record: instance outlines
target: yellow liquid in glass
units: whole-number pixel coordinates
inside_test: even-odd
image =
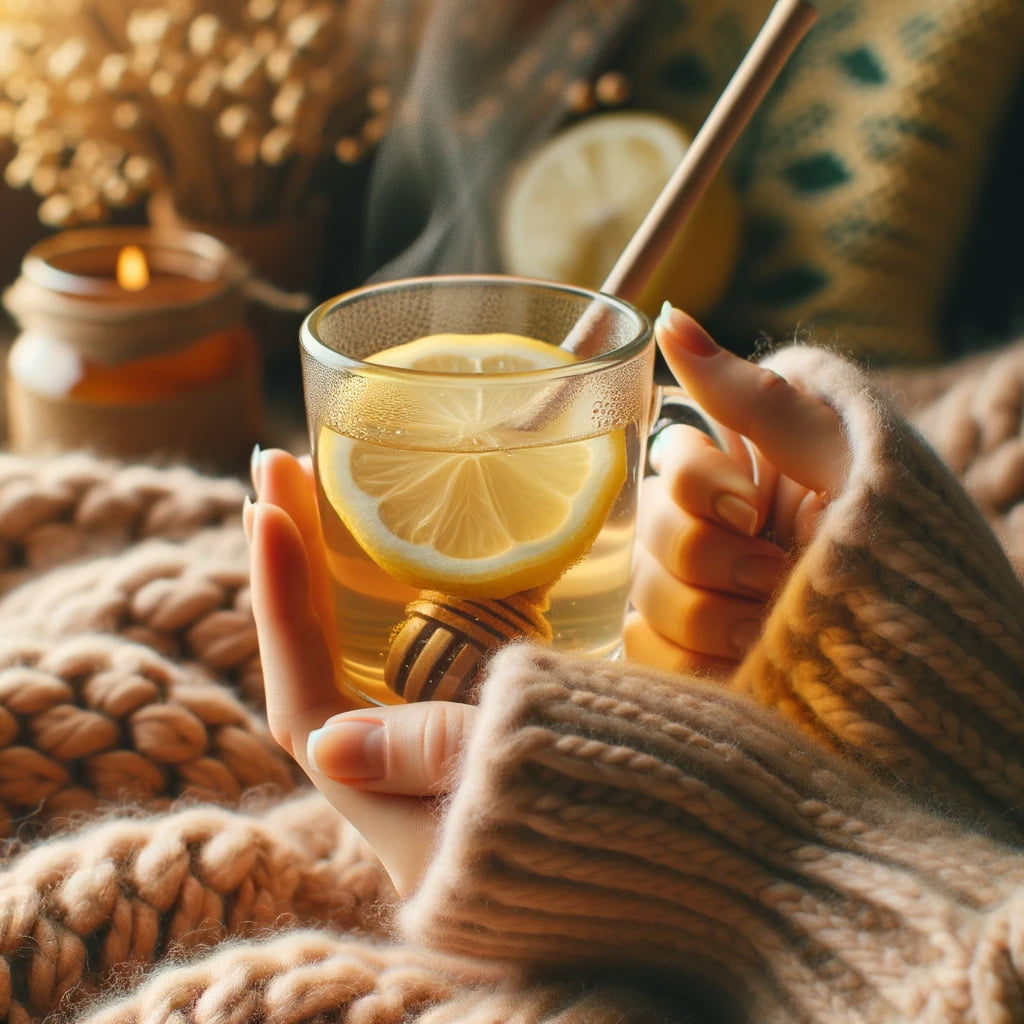
[[[637,488],[640,423],[610,415],[611,429],[593,429],[587,405],[579,416],[575,391],[557,413],[543,405],[540,415],[521,416],[524,390],[504,392],[493,376],[573,363],[572,355],[533,339],[504,335],[437,335],[391,349],[372,358],[382,364],[459,374],[460,387],[428,383],[406,395],[403,411],[385,407],[391,393],[370,397],[365,380],[354,379],[333,396],[340,415],[316,434],[317,491],[330,574],[344,689],[372,703],[396,703],[403,699],[387,685],[388,653],[409,614],[408,605],[430,590],[469,616],[466,633],[484,637],[485,653],[507,641],[488,617],[497,601],[525,591],[553,647],[611,657],[618,653],[628,596]],[[366,427],[369,415],[402,428],[368,439]]]
[[[333,605],[341,652],[343,685],[355,694],[377,704],[401,703],[401,699],[386,686],[384,669],[393,636],[406,618],[406,606],[419,595],[420,589],[392,578],[361,548],[325,496],[321,487],[317,489],[331,581]],[[637,482],[631,475],[623,485],[592,547],[556,581],[549,594],[550,606],[545,614],[552,631],[553,648],[583,652],[603,657],[615,657],[620,650],[623,620],[627,606],[635,515]]]

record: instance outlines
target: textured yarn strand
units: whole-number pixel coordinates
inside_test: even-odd
[[[0,635],[0,812],[5,836],[31,814],[31,826],[18,828],[23,837],[34,829],[59,827],[75,817],[128,803],[154,811],[181,799],[235,805],[246,792],[262,789],[266,795],[290,791],[296,784],[297,769],[270,738],[265,723],[224,688],[136,644],[112,636],[84,635],[65,640],[20,641]]]
[[[236,519],[246,492],[239,481],[204,476],[187,467],[160,468],[141,465],[130,467],[84,454],[53,459],[3,454],[0,459],[0,586],[4,589],[43,569],[79,558],[119,550],[141,538],[153,536],[181,539],[201,529]]]

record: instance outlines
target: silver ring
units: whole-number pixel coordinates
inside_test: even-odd
[[[686,395],[670,392],[662,394],[658,415],[648,436],[648,451],[655,438],[668,427],[679,424],[691,426],[701,431],[711,438],[720,449],[727,450],[726,444],[717,423],[713,421]]]
[[[732,434],[732,442],[719,423],[707,415],[690,397],[680,390],[665,388],[660,391],[657,417],[647,439],[647,451],[649,457],[651,444],[660,433],[668,427],[680,424],[691,426],[701,431],[712,440],[717,448],[736,457],[745,456],[755,485],[759,484],[758,461],[752,444],[747,438]],[[645,475],[652,475],[648,457]]]

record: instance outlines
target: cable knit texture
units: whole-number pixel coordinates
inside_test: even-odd
[[[900,780],[919,782],[948,792],[967,808],[1024,823],[1024,594],[993,533],[929,448],[913,432],[900,426],[852,367],[812,351],[793,348],[767,363],[797,384],[822,395],[841,409],[853,456],[847,487],[829,507],[822,529],[803,554],[776,600],[762,640],[737,672],[735,687],[778,709],[824,743]]]
[[[893,377],[872,381],[821,350],[790,349],[773,356],[773,366],[835,404],[855,449],[850,477],[770,607],[762,638],[731,680],[694,680],[522,646],[499,653],[482,688],[480,714],[455,789],[441,807],[440,843],[420,887],[402,904],[365,841],[301,777],[267,735],[241,528],[242,485],[176,468],[122,466],[76,455],[44,460],[0,458],[0,1013],[3,1021],[191,1022],[328,1020],[357,1024],[708,1022],[840,1024],[1011,1024],[1024,1018],[1024,723],[1022,669],[1024,598],[1013,565],[1022,565],[1020,399],[1006,381],[1023,348],[958,367],[953,399],[934,380]],[[898,417],[896,407],[913,419],[938,454]],[[961,492],[954,476],[965,479],[977,508]]]
[[[751,1020],[892,1021],[959,1020],[970,1004],[970,966],[985,912],[999,909],[1024,881],[1024,858],[980,835],[960,831],[895,797],[770,718],[753,717],[745,699],[649,671],[575,661],[525,649],[502,652],[484,701],[486,727],[475,736],[468,760],[482,768],[460,788],[450,810],[445,840],[420,892],[403,911],[409,934],[465,953],[607,964],[658,964],[730,987],[744,986],[742,1002]]]

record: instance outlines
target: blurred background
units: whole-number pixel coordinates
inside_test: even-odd
[[[252,295],[247,317],[259,341],[269,418],[291,429],[300,416],[296,337],[303,312],[315,302],[372,279],[461,271],[503,271],[597,285],[692,138],[771,8],[762,0],[518,0],[488,6],[461,0],[66,0],[0,0],[0,285],[15,282],[28,249],[43,238],[94,225],[176,225],[208,232],[240,254],[266,288]],[[1008,340],[1024,329],[1024,199],[1024,4],[1009,0],[821,0],[819,17],[673,250],[645,306],[668,298],[699,316],[723,343],[744,354],[795,336],[839,348],[870,364],[925,365]],[[19,330],[8,310],[0,331],[5,351]]]

